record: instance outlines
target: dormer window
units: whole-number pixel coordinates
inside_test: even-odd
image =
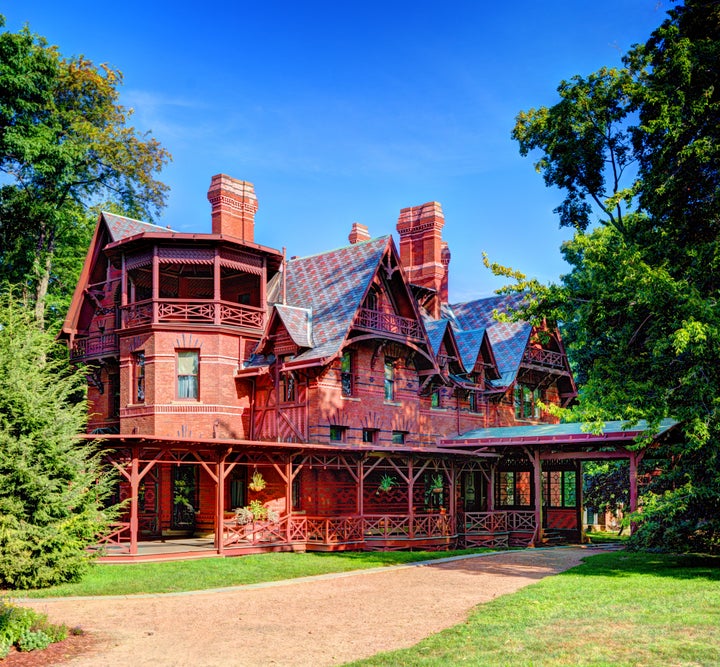
[[[372,288],[368,294],[366,300],[366,307],[370,310],[378,310],[378,294],[376,289]]]

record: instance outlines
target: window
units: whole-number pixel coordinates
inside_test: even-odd
[[[133,354],[132,362],[133,360],[133,385],[134,389],[132,401],[136,403],[144,403],[145,399],[145,356],[144,352],[137,352]]]
[[[288,403],[294,403],[296,400],[296,380],[293,372],[287,372],[282,374],[280,380],[281,398],[281,402]]]
[[[514,395],[515,409],[515,417],[519,419],[524,419],[539,418],[541,415],[541,410],[538,402],[542,399],[541,392],[538,388],[533,389],[525,385],[518,383],[515,387]]]
[[[193,399],[197,400],[199,396],[198,374],[199,358],[199,353],[195,350],[180,350],[177,354],[178,398],[185,399]]]
[[[440,408],[440,388],[434,388],[431,394],[431,408]]]
[[[543,471],[544,493],[544,498],[547,505],[551,507],[564,508],[574,508],[576,505],[576,475],[574,470],[567,470],[565,471]]]
[[[366,308],[370,310],[378,310],[378,297],[377,292],[374,287],[368,294],[366,300]]]
[[[470,412],[479,412],[478,405],[478,399],[476,391],[470,391],[468,396],[469,408]]]
[[[343,352],[341,359],[341,375],[342,395],[348,397],[353,396],[354,385],[353,378],[353,353],[348,350]]]
[[[395,360],[391,358],[386,357],[384,367],[384,397],[386,401],[393,401],[395,397]]]
[[[345,435],[346,427],[337,425],[330,425],[330,441],[341,442],[345,440]]]
[[[120,388],[119,373],[108,373],[109,395],[109,416],[115,418],[119,417],[120,405]]]
[[[406,432],[402,431],[393,431],[392,433],[391,440],[392,444],[405,444]]]
[[[498,473],[496,491],[496,501],[498,506],[530,507],[531,503],[531,475],[530,471],[502,471]]]
[[[363,443],[370,444],[377,442],[377,433],[378,433],[377,429],[363,429],[362,434],[362,439]]]

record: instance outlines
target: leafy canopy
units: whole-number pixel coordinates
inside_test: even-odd
[[[561,189],[565,197],[557,209],[561,224],[575,228],[575,236],[561,249],[572,270],[558,284],[542,285],[517,273],[511,290],[532,290],[537,297],[520,316],[536,321],[546,318],[560,322],[580,387],[580,400],[571,418],[585,420],[646,418],[652,423],[669,416],[683,422],[684,442],[667,447],[665,471],[656,481],[645,501],[644,523],[637,539],[655,547],[663,543],[720,551],[720,251],[720,2],[690,0],[673,8],[645,44],[636,46],[625,56],[623,69],[606,69],[561,83],[557,105],[519,113],[513,134],[523,154],[540,153],[536,166],[548,185]]]
[[[26,28],[16,33],[0,32],[0,171],[4,175],[0,189],[0,278],[22,284],[35,301],[37,320],[43,324],[48,292],[69,295],[83,259],[74,249],[79,239],[86,248],[91,230],[88,220],[88,208],[111,203],[128,215],[151,219],[163,207],[167,187],[154,177],[171,157],[155,139],[128,124],[132,111],[119,104],[120,72],[106,65],[96,66],[83,55],[64,59],[58,50]],[[73,257],[73,271],[67,277],[57,263],[58,256]],[[57,306],[57,314],[64,312],[62,303]]]

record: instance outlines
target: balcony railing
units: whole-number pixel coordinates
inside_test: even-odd
[[[164,323],[186,323],[211,324],[260,330],[264,327],[266,314],[264,309],[225,301],[203,300],[163,299],[156,302],[149,300],[129,304],[121,308],[122,320],[122,328],[126,329],[142,325]]]
[[[553,369],[566,370],[565,355],[561,353],[540,348],[527,348],[523,356],[523,363],[529,365],[540,366]]]
[[[71,361],[80,361],[89,359],[116,356],[119,352],[119,346],[117,334],[112,333],[109,333],[81,338],[76,338],[70,352],[70,357]]]
[[[422,330],[419,322],[415,320],[396,315],[397,314],[363,308],[359,310],[355,323],[355,327],[366,329],[371,331],[397,335],[399,336],[422,340]]]

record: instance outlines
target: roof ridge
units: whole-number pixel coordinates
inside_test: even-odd
[[[392,238],[391,234],[380,236],[364,241],[360,241],[353,244],[350,243],[333,249],[307,255],[294,257],[288,259],[288,263],[318,257],[347,249],[363,246],[374,242],[383,241]]]

